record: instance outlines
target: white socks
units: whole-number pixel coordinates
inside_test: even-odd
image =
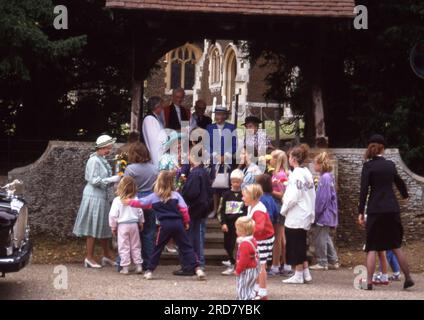
[[[291,265],[284,264],[283,268],[285,272],[286,271],[291,271],[292,269]]]
[[[275,265],[271,266],[271,271],[278,273],[279,271],[279,266],[273,266]]]
[[[304,271],[295,271],[295,273],[294,277],[298,279],[302,279],[303,281],[304,277]]]
[[[260,288],[258,283],[257,282],[254,286],[254,290],[257,292],[259,292]]]
[[[380,281],[387,282],[388,282],[388,274],[382,274],[380,279],[382,280]]]
[[[303,275],[305,279],[307,279],[311,278],[311,274],[309,268],[305,268],[303,271]]]

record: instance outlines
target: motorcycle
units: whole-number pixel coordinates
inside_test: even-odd
[[[0,277],[5,277],[5,273],[17,272],[26,266],[30,260],[32,252],[32,244],[29,237],[28,208],[25,200],[23,196],[23,182],[16,180],[0,188]]]

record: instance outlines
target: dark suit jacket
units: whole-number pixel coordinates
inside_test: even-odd
[[[379,156],[364,163],[361,178],[360,201],[358,209],[360,213],[364,213],[366,202],[367,204],[367,213],[395,213],[401,211],[393,189],[393,184],[395,184],[403,198],[407,198],[408,194],[407,189],[405,184],[398,174],[395,164],[391,161]],[[369,193],[368,204],[367,201],[367,197]]]
[[[172,130],[180,131],[181,129],[181,124],[178,118],[178,117],[174,104],[172,104],[168,107],[164,108],[165,126],[165,128],[174,129]],[[181,106],[180,108],[181,112],[181,121],[189,121],[191,116],[190,111],[186,109],[187,108]]]

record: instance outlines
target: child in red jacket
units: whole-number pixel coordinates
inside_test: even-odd
[[[254,238],[256,239],[259,253],[260,265],[260,273],[258,279],[258,294],[255,300],[267,300],[267,293],[266,284],[267,278],[266,265],[268,260],[272,260],[272,254],[274,239],[274,228],[266,208],[260,199],[263,194],[262,187],[258,184],[251,184],[243,189],[243,199],[247,207],[248,205],[248,212],[247,217],[252,218],[255,222]]]
[[[259,259],[257,249],[257,243],[253,236],[255,227],[255,223],[251,218],[245,217],[239,217],[235,223],[236,231],[238,238],[237,242],[239,243],[238,247],[235,274],[236,274],[236,278],[237,300],[253,300],[256,296],[255,286],[259,274],[258,263]]]

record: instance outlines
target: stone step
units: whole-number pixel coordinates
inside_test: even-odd
[[[213,219],[207,219],[206,226],[207,232],[210,231],[221,230],[221,225],[219,221],[215,218]]]
[[[206,232],[205,237],[205,248],[223,248],[224,246],[224,237],[222,232]]]

